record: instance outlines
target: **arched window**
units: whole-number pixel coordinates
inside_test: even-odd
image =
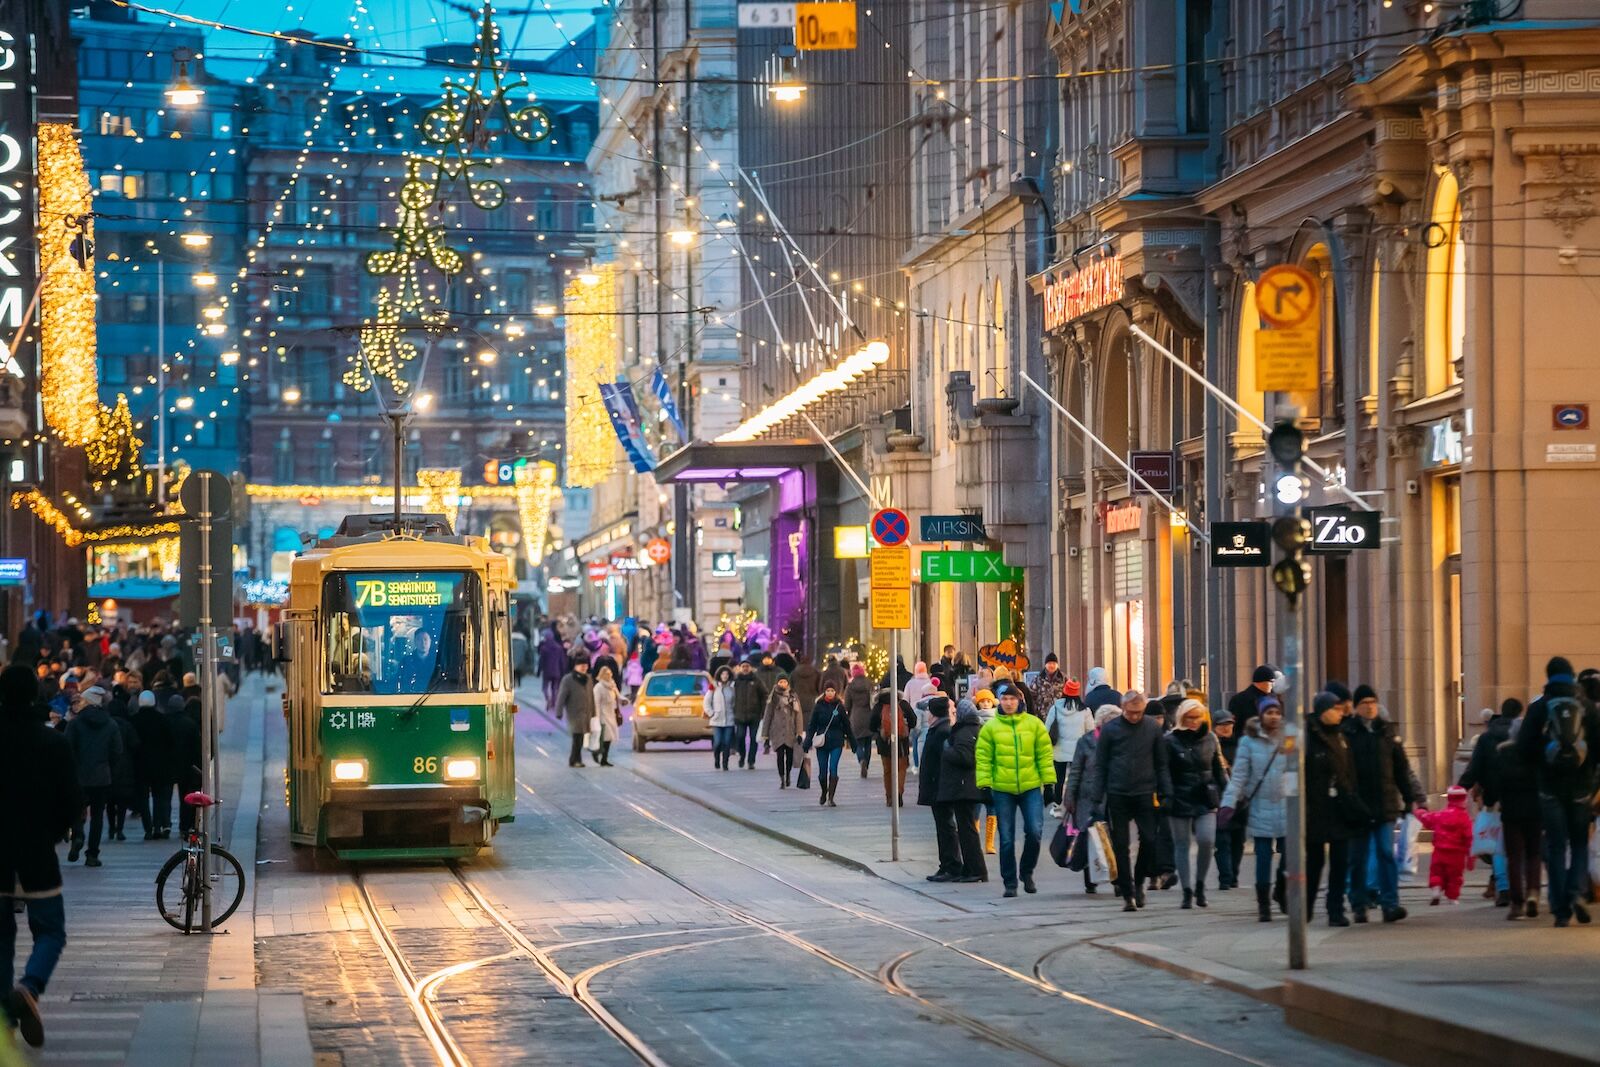
[[[1325,244],[1317,243],[1306,253],[1304,265],[1317,281],[1319,297],[1319,315],[1321,327],[1319,363],[1319,388],[1313,392],[1298,394],[1296,398],[1308,417],[1321,419],[1337,416],[1340,407],[1342,375],[1339,358],[1338,310],[1336,300],[1336,288],[1330,251]]]
[[[1238,313],[1237,366],[1236,396],[1241,405],[1258,418],[1264,418],[1264,395],[1256,386],[1257,369],[1256,339],[1260,326],[1260,320],[1256,307],[1255,284],[1248,280],[1243,283]],[[1255,427],[1241,420],[1235,431],[1256,442]]]
[[[1423,395],[1436,394],[1459,382],[1463,366],[1466,331],[1466,258],[1458,182],[1449,170],[1441,168],[1438,173],[1430,223],[1424,232],[1427,251],[1427,287],[1425,345],[1422,381]]]

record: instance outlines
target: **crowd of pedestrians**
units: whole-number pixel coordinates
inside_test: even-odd
[[[200,786],[200,694],[189,633],[167,626],[91,625],[70,617],[57,621],[40,612],[4,645],[7,664],[0,674],[0,784],[6,818],[0,821],[0,895],[9,898],[0,902],[0,993],[5,1011],[31,1046],[43,1043],[43,1025],[37,1006],[67,941],[58,842],[67,841],[66,862],[101,868],[103,845],[127,841],[129,815],[134,817],[144,840],[170,839],[176,790],[179,834],[189,829],[195,812],[180,799]],[[13,972],[18,915],[25,913],[34,943],[20,979]],[[249,670],[260,657],[252,641],[243,665]]]
[[[1105,668],[1091,667],[1079,682],[1052,653],[1026,681],[1003,667],[983,667],[948,645],[938,661],[871,674],[846,650],[815,665],[778,642],[703,641],[693,626],[652,631],[641,622],[630,635],[620,627],[592,625],[564,640],[553,626],[542,635],[540,659],[559,714],[584,716],[583,661],[592,653],[637,668],[634,684],[669,650],[672,665],[712,672],[702,703],[712,731],[715,768],[755,768],[758,754],[772,753],[780,790],[816,782],[818,806],[836,807],[844,756],[853,754],[859,777],[869,778],[876,754],[885,805],[904,805],[907,773],[917,774],[913,803],[930,809],[939,859],[930,881],[988,882],[990,856],[996,856],[1003,896],[1034,892],[1042,846],[1055,830],[1054,856],[1081,873],[1084,893],[1099,893],[1106,879],[1128,912],[1146,907],[1150,893],[1174,889],[1179,909],[1208,908],[1211,894],[1253,881],[1257,918],[1268,923],[1288,909],[1284,864],[1292,758],[1285,751],[1283,673],[1263,663],[1240,690],[1215,705],[1189,681],[1175,680],[1158,695],[1115,689]],[[1375,688],[1329,680],[1315,693],[1303,724],[1306,904],[1334,927],[1407,918],[1399,893],[1401,875],[1420,829],[1431,833],[1430,904],[1459,902],[1465,873],[1481,854],[1494,863],[1489,895],[1512,919],[1536,916],[1544,876],[1554,923],[1588,922],[1588,859],[1600,780],[1600,671],[1577,672],[1557,657],[1543,693],[1526,705],[1509,699],[1489,722],[1459,783],[1430,802]],[[1099,841],[1102,861],[1086,862]]]

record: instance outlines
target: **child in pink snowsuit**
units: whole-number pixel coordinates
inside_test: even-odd
[[[1431,904],[1438,905],[1442,895],[1455,905],[1459,900],[1464,872],[1472,866],[1473,819],[1466,807],[1467,791],[1459,786],[1451,786],[1447,792],[1447,807],[1439,811],[1417,810],[1415,814],[1424,827],[1433,831],[1433,849],[1429,872],[1429,885],[1432,890]]]

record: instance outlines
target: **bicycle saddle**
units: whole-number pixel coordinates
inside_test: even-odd
[[[185,795],[183,799],[184,803],[193,807],[208,807],[220,803],[207,794],[201,791],[196,791]]]

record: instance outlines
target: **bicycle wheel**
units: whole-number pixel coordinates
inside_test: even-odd
[[[187,933],[195,927],[195,914],[200,908],[198,870],[191,878],[186,860],[195,855],[186,849],[172,855],[157,876],[157,907],[164,920],[176,929]],[[241,864],[233,855],[214,843],[211,847],[215,870],[212,876],[213,926],[218,926],[230,918],[242,903],[245,887],[245,875]],[[182,914],[167,906],[169,898]],[[172,876],[182,868],[177,878]]]

